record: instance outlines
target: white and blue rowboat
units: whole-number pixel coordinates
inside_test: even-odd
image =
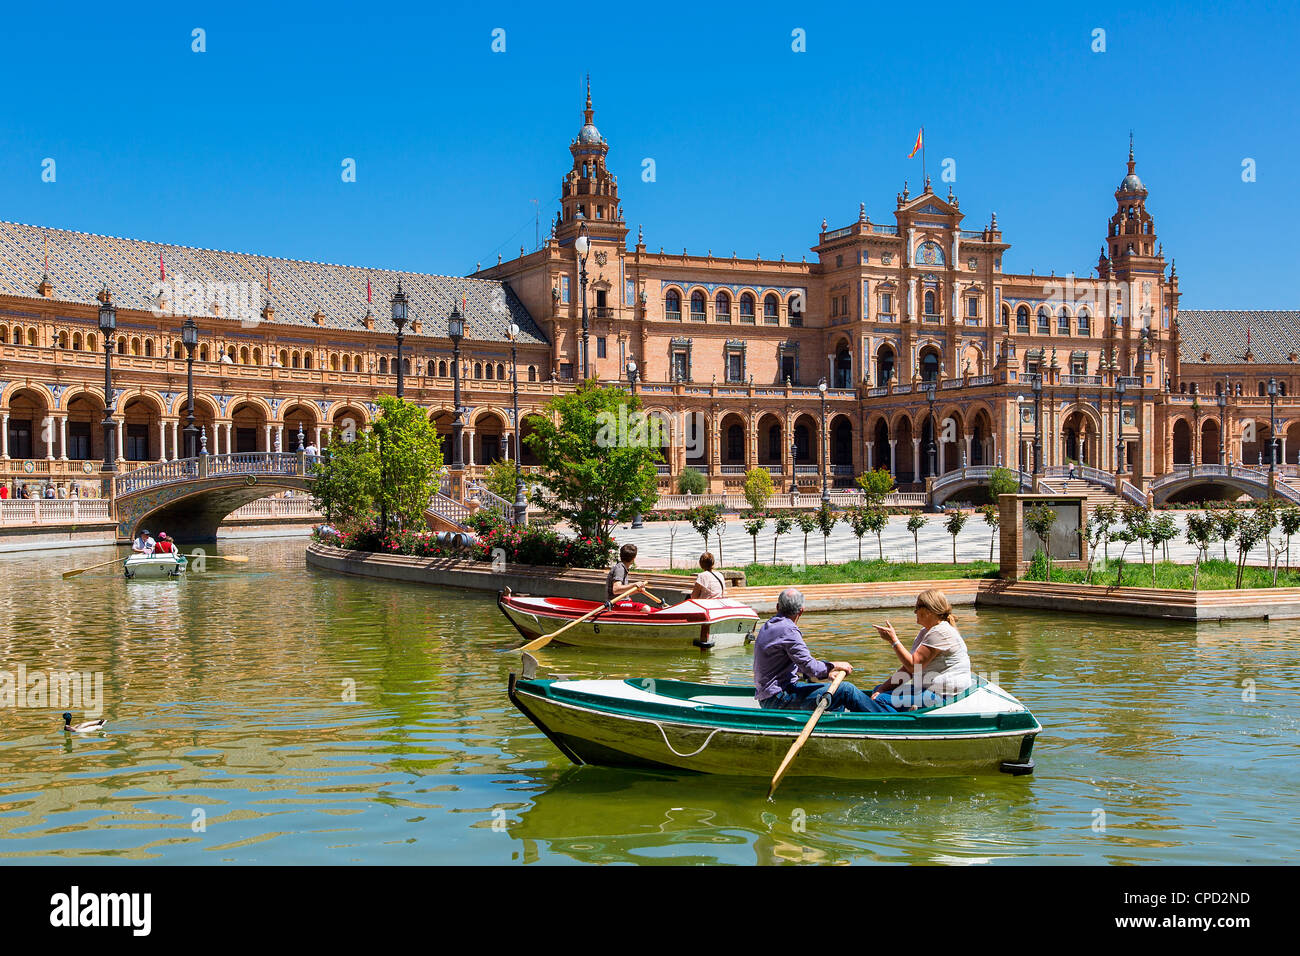
[[[141,553],[132,555],[124,561],[124,575],[127,579],[142,578],[179,578],[187,569],[187,560],[183,554],[176,552],[170,553],[149,555]]]

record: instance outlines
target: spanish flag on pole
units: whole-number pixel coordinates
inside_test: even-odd
[[[914,157],[918,151],[920,151],[923,147],[923,135],[924,129],[922,126],[920,129],[913,149],[907,158],[910,159]]]

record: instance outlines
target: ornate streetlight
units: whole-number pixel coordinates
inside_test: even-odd
[[[626,364],[626,368],[632,396],[635,399],[638,368],[635,360],[629,359]],[[634,514],[631,528],[636,529],[643,529],[643,517],[641,513],[641,498],[638,494],[633,500]]]
[[[396,330],[396,342],[397,346],[396,363],[396,373],[397,381],[396,394],[399,399],[404,397],[403,357],[402,352],[404,337],[404,327],[408,318],[408,299],[402,289],[400,278],[397,287],[390,301],[391,317]]]
[[[823,507],[829,507],[830,503],[827,482],[827,460],[829,448],[829,442],[826,430],[827,425],[826,418],[826,399],[828,384],[826,378],[822,377],[817,386],[820,393],[821,407],[821,436],[820,448],[822,487],[821,498]]]
[[[936,456],[937,452],[936,439],[937,423],[935,419],[934,404],[936,396],[935,384],[931,383],[926,389],[931,429],[930,440],[927,449],[929,464],[929,476],[935,476],[937,463]]]
[[[1271,477],[1276,469],[1278,454],[1278,445],[1276,433],[1275,404],[1278,391],[1277,382],[1274,377],[1270,377],[1267,388],[1270,409],[1269,448],[1270,452],[1269,471]]]
[[[1033,471],[1035,475],[1040,474],[1042,469],[1042,435],[1043,431],[1042,410],[1043,377],[1040,371],[1034,377],[1032,386],[1035,398],[1035,441]]]
[[[790,446],[792,467],[792,475],[791,494],[794,495],[798,493],[797,480],[797,457],[798,445],[793,432]]]
[[[113,452],[113,444],[115,425],[112,415],[113,397],[111,363],[113,344],[113,334],[116,328],[116,309],[112,302],[112,294],[106,285],[100,294],[101,305],[98,314],[98,325],[104,340],[105,356],[105,381],[104,392],[105,416],[102,424],[104,437],[104,457],[101,469],[103,488],[103,498],[111,497],[112,475],[116,471]]]
[[[453,364],[454,408],[452,428],[453,442],[452,468],[458,471],[463,469],[461,443],[463,430],[460,385],[460,345],[464,332],[464,318],[456,305],[453,303],[453,310],[448,319],[449,336],[452,341],[454,358]]]
[[[1219,464],[1224,467],[1227,463],[1226,454],[1226,416],[1228,383],[1225,378],[1224,388],[1217,397],[1217,403],[1219,408],[1220,422]]]
[[[1116,443],[1116,474],[1123,474],[1125,470],[1125,452],[1123,438],[1123,404],[1126,392],[1126,386],[1123,377],[1117,377],[1116,386],[1116,412],[1117,420]]]
[[[527,505],[523,490],[520,453],[520,435],[521,427],[518,404],[517,347],[517,337],[520,330],[518,324],[511,322],[508,332],[511,344],[514,436],[515,470],[515,494],[513,519],[516,526],[523,526],[526,522]]]
[[[590,379],[589,342],[589,326],[586,294],[587,278],[586,264],[590,243],[585,220],[580,215],[580,223],[578,236],[575,240],[575,248],[579,264],[579,277],[581,304],[582,364],[584,380]]]
[[[185,458],[197,458],[197,429],[195,424],[193,379],[194,352],[198,339],[198,330],[192,315],[187,315],[182,327],[182,340],[187,356],[187,423],[184,429],[185,443]]]
[[[1023,473],[1023,430],[1022,426],[1023,420],[1022,405],[1025,400],[1023,394],[1017,394],[1016,399],[1017,439],[1017,448],[1016,465],[1018,472]]]

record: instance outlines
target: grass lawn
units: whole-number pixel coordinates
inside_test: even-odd
[[[1219,559],[1201,562],[1197,588],[1204,590],[1236,589],[1236,567],[1234,562]],[[1155,587],[1191,590],[1193,577],[1193,565],[1158,561],[1155,567]],[[1151,564],[1125,560],[1121,582],[1123,587],[1153,587]],[[1247,565],[1244,570],[1242,588],[1272,588],[1272,570],[1260,566]],[[1087,571],[1082,569],[1052,567],[1052,582],[1084,583]],[[1101,586],[1115,586],[1119,575],[1113,560],[1104,571],[1094,567],[1091,584]],[[1277,587],[1300,587],[1300,568],[1288,571],[1283,568],[1278,570]]]
[[[969,578],[997,578],[999,565],[990,562],[944,563],[920,563],[872,560],[830,564],[809,564],[803,569],[795,570],[789,565],[749,564],[740,569],[745,572],[747,585],[755,586],[801,584],[819,584]],[[669,573],[695,576],[700,570],[677,568]]]

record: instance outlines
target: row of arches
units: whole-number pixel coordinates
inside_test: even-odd
[[[707,291],[701,288],[694,288],[687,293],[681,287],[669,286],[664,293],[664,313],[669,319],[680,320],[683,316],[683,303],[688,302],[690,320],[731,323],[734,319],[742,323],[756,323],[759,299],[755,292],[746,290],[735,296],[729,290],[719,290],[710,301]],[[775,291],[762,295],[762,316],[764,324],[780,324],[784,305],[784,314],[790,322],[796,324],[801,321],[804,310],[803,292],[790,293],[784,300]]]
[[[1037,308],[1031,330],[1031,313],[1028,305],[1022,304],[1015,308],[1015,329],[1018,334],[1028,334],[1032,332],[1044,334],[1091,336],[1093,329],[1092,313],[1085,307],[1080,309],[1076,317],[1066,305],[1053,309],[1044,305]],[[1004,303],[1002,307],[1000,325],[1011,326],[1012,305]]]
[[[1221,457],[1221,424],[1217,418],[1207,418],[1201,423],[1198,436],[1195,426],[1184,417],[1174,420],[1171,435],[1172,465],[1207,464],[1224,464]],[[1273,433],[1267,422],[1259,422],[1254,426],[1252,441],[1245,440],[1249,433],[1245,429],[1229,427],[1225,445],[1226,454],[1237,464],[1267,466],[1270,456],[1270,443]],[[1300,421],[1278,425],[1278,464],[1300,464]]]

